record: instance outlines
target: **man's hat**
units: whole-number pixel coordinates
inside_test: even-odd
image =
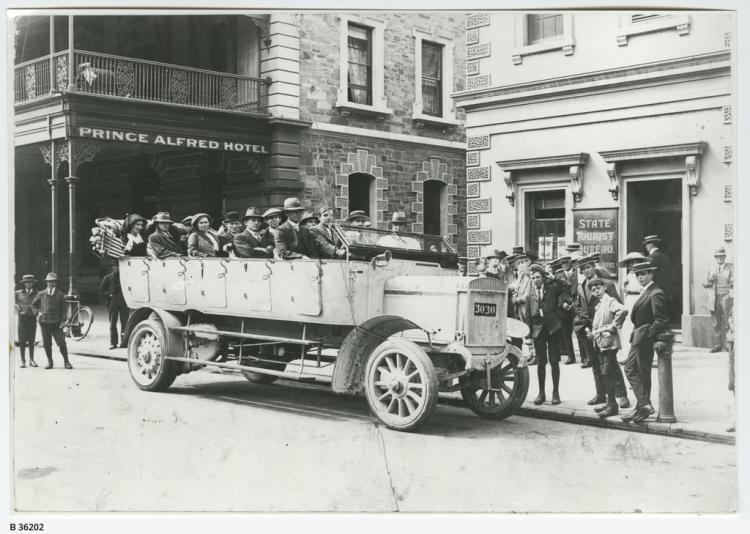
[[[184,226],[191,226],[192,224],[193,219],[193,215],[190,215],[185,217],[181,220],[181,224]]]
[[[660,243],[661,239],[656,235],[648,235],[643,238],[642,244],[645,245],[649,243]]]
[[[32,282],[32,283],[36,281],[36,280],[33,274],[22,275],[22,283],[28,282]]]
[[[319,220],[318,216],[312,211],[311,210],[307,210],[302,213],[302,214],[301,218],[299,222],[300,224],[304,222],[309,219]]]
[[[583,256],[576,261],[577,266],[579,269],[589,264],[595,264],[595,261],[592,255],[587,255]]]
[[[601,254],[599,253],[592,253],[590,256],[593,260],[595,263],[599,263],[601,258]]]
[[[152,219],[154,223],[168,223],[172,224],[175,223],[171,220],[169,212],[158,212]]]
[[[512,254],[517,255],[526,253],[523,246],[514,246],[512,250]]]
[[[564,263],[568,263],[572,261],[572,258],[569,256],[561,256],[550,262],[550,267],[554,269],[561,267]]]
[[[635,262],[644,262],[648,260],[644,255],[639,252],[630,252],[621,260],[616,264],[620,267],[626,267],[631,264]]]
[[[562,267],[558,266],[556,267],[552,267],[553,271],[553,274],[563,273],[564,274],[566,273],[565,269]]]
[[[230,211],[230,212],[225,213],[223,221],[224,222],[226,223],[239,222],[241,221],[239,212],[234,211]]]
[[[48,273],[45,279],[45,282],[53,281],[57,282],[58,281],[58,277],[56,273],[52,272]]]
[[[606,283],[604,279],[599,277],[595,277],[594,279],[588,282],[588,286],[590,287],[597,286],[606,286]]]
[[[261,220],[264,218],[265,214],[261,214],[260,210],[254,207],[249,207],[246,211],[245,216],[241,219],[244,224],[249,218],[255,218]],[[270,211],[272,210],[267,210]]]
[[[283,211],[301,211],[305,209],[301,204],[300,198],[293,197],[291,198],[287,198],[284,202]]]
[[[514,254],[513,257],[513,263],[515,263],[519,261],[527,260],[531,261],[531,257],[527,254],[525,253],[521,253],[519,254]]]
[[[191,224],[194,228],[197,228],[197,225],[200,220],[204,217],[208,219],[209,224],[212,224],[213,221],[211,216],[209,214],[205,213],[198,213],[193,216]]]
[[[659,268],[649,261],[634,264],[632,268],[633,272],[637,274],[643,272],[650,272],[655,270]]]
[[[727,255],[724,247],[719,247],[721,248],[716,249],[714,253],[714,257],[724,257]]]
[[[546,272],[543,266],[537,263],[533,263],[535,264],[531,264],[529,268],[529,272],[539,272],[543,277],[546,276]]]
[[[369,218],[364,210],[355,210],[351,212],[350,212],[346,220],[349,222],[353,220],[358,218],[367,219]]]
[[[485,257],[488,259],[493,258],[497,258],[501,260],[508,257],[508,254],[504,251],[502,251],[495,249],[492,253]]]
[[[275,215],[281,216],[282,212],[281,209],[277,208],[270,208],[263,213],[263,218],[268,218]]]
[[[392,214],[392,218],[389,224],[399,223],[400,224],[405,224],[409,222],[409,220],[405,212],[403,211],[397,211]]]
[[[321,213],[321,215],[326,212],[331,210],[333,209],[327,206],[322,206],[317,210],[320,215]]]
[[[565,245],[565,250],[569,252],[573,252],[580,251],[581,249],[581,244],[579,243],[573,242],[575,243],[569,243]]]

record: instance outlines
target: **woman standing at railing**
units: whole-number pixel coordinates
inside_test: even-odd
[[[201,213],[194,216],[192,225],[193,229],[188,238],[188,255],[191,257],[215,257],[220,255],[220,241],[218,236],[210,227],[212,220],[208,214]]]

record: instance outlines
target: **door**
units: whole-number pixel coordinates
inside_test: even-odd
[[[681,324],[682,302],[682,179],[654,179],[648,180],[627,182],[627,252],[640,251],[647,254],[642,243],[643,236],[656,234],[662,239],[659,249],[671,259],[671,272],[673,283],[671,288],[666,288],[671,296],[669,307],[670,325],[677,328]]]

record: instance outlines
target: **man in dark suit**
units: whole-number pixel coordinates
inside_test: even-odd
[[[279,258],[287,260],[294,259],[307,258],[302,247],[299,237],[299,222],[301,217],[301,213],[304,209],[301,204],[299,198],[286,198],[283,210],[288,219],[278,227],[275,232],[275,248]]]
[[[574,308],[572,303],[574,299],[573,294],[566,269],[571,259],[568,255],[558,258],[549,264],[561,294],[567,297],[562,304],[562,327],[560,336],[561,350],[561,354],[566,356],[565,365],[574,364],[576,361],[572,339],[573,331]]]
[[[650,235],[643,238],[643,244],[648,253],[648,256],[653,266],[658,267],[653,274],[653,282],[662,289],[668,301],[672,299],[673,284],[671,260],[659,247],[661,240],[657,235]]]
[[[535,350],[537,362],[537,371],[539,386],[539,394],[533,403],[539,405],[545,402],[546,365],[549,360],[553,383],[552,404],[560,404],[559,388],[560,368],[559,370],[562,326],[563,319],[561,307],[563,303],[559,285],[547,276],[542,266],[534,263],[529,269],[531,282],[531,286],[528,297],[528,319]]]
[[[52,339],[53,337],[63,357],[65,369],[72,369],[68,356],[67,347],[62,327],[66,320],[66,303],[64,294],[56,288],[58,279],[56,273],[49,273],[45,279],[47,289],[40,291],[33,300],[31,306],[34,313],[38,316],[38,320],[41,330],[43,344],[48,361],[47,369],[53,369],[52,348]]]
[[[322,207],[319,209],[320,223],[310,229],[310,231],[315,243],[315,247],[322,258],[342,258],[346,253],[344,249],[337,246],[337,239],[333,232],[331,226],[333,222],[333,211],[327,207]]]
[[[256,207],[251,207],[246,210],[246,214],[243,220],[246,228],[245,231],[236,234],[233,239],[235,255],[240,258],[273,258],[274,239],[271,233],[267,230],[260,230],[263,220],[263,216],[260,211]]]
[[[606,385],[601,370],[601,364],[598,353],[588,335],[592,330],[592,326],[597,300],[588,284],[596,277],[595,256],[589,255],[579,259],[578,264],[582,280],[578,288],[578,297],[576,307],[575,329],[579,343],[583,348],[591,367],[594,378],[596,395],[588,403],[589,405],[604,404],[606,400]],[[620,401],[620,407],[624,409],[630,406],[621,370],[618,368],[613,371],[617,389],[616,393]],[[618,302],[623,303],[614,283],[608,279],[604,279],[605,292]]]
[[[154,233],[149,236],[148,241],[148,246],[149,256],[161,259],[169,257],[179,257],[187,255],[180,243],[180,239],[181,235],[187,234],[188,230],[183,227],[179,229],[173,227],[174,223],[170,218],[169,212],[159,212],[152,219],[156,229]]]
[[[120,332],[124,333],[129,314],[129,310],[127,306],[121,290],[119,271],[119,264],[117,260],[113,260],[112,265],[112,272],[105,276],[100,283],[99,290],[105,294],[105,303],[107,307],[109,315],[110,337],[110,349],[114,349],[118,347],[124,348],[125,346],[118,335],[117,324],[119,317],[120,325]]]
[[[626,376],[637,399],[637,404],[633,411],[622,417],[623,421],[627,422],[631,421],[638,422],[643,421],[655,412],[650,400],[651,386],[651,373],[654,351],[654,344],[657,340],[659,335],[667,330],[668,320],[666,298],[664,292],[654,281],[654,272],[658,268],[649,262],[634,264],[633,270],[640,285],[645,289],[633,306],[631,316],[634,327],[631,337],[631,347],[624,367]]]
[[[27,346],[29,350],[29,365],[32,367],[37,367],[34,357],[35,340],[36,332],[36,317],[31,305],[37,295],[37,291],[34,288],[35,279],[33,275],[27,274],[22,276],[22,282],[25,288],[15,291],[15,308],[18,318],[18,332],[17,345],[20,349],[21,363],[22,368],[26,368],[25,353]]]
[[[218,231],[217,234],[219,238],[221,248],[224,253],[234,252],[234,237],[244,231],[244,225],[239,213],[235,211],[229,211],[224,216],[221,227]]]
[[[300,241],[300,248],[306,256],[316,259],[325,257],[319,247],[312,229],[321,222],[318,216],[311,210],[304,210],[299,223],[299,232],[298,237]]]

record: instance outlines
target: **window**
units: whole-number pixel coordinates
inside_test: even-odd
[[[634,23],[642,22],[656,19],[665,17],[670,15],[663,14],[647,13],[639,13],[631,15],[631,22]]]
[[[565,191],[561,189],[552,191],[526,192],[527,238],[528,249],[542,261],[549,261],[557,258],[564,249],[565,241]]]
[[[433,235],[442,235],[447,232],[443,232],[443,217],[444,207],[447,200],[446,195],[446,187],[445,183],[435,180],[426,180],[423,185],[424,234]]]
[[[392,115],[393,111],[388,108],[385,93],[385,73],[384,58],[386,53],[384,36],[385,32],[385,21],[376,18],[362,15],[343,14],[338,17],[339,23],[339,82],[335,106],[342,115],[356,114],[382,116]]]
[[[548,39],[563,35],[563,15],[559,14],[530,14],[526,15],[527,33],[527,40],[526,44],[531,44]]]
[[[616,37],[618,46],[627,46],[629,39],[637,35],[648,34],[655,32],[668,31],[674,31],[681,36],[690,34],[690,17],[687,13],[673,12],[671,13],[638,13],[621,15],[619,27]]]
[[[439,44],[428,42],[422,42],[422,113],[426,115],[442,117],[442,66],[443,46]]]
[[[456,127],[459,123],[455,118],[454,108],[451,96],[453,76],[453,57],[454,41],[448,36],[427,32],[414,27],[413,34],[415,40],[414,57],[414,105],[412,109],[412,119],[423,125],[429,125],[443,127]]]
[[[368,174],[360,173],[354,173],[349,176],[348,185],[348,191],[349,197],[348,204],[349,212],[357,210],[362,210],[370,216],[374,215],[373,205],[372,201],[375,197],[374,189],[375,185],[375,179]]]
[[[522,64],[525,57],[530,55],[560,50],[567,56],[574,54],[575,46],[575,40],[573,36],[573,14],[558,14],[542,13],[540,14],[518,14],[514,16],[514,27],[515,47],[510,54],[513,64],[518,65]]]
[[[348,101],[359,104],[372,105],[372,65],[371,30],[365,27],[349,24],[348,31]]]

